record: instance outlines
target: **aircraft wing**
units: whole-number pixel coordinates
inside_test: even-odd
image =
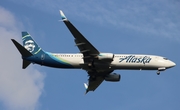
[[[90,75],[89,80],[90,81],[86,84],[85,82],[84,85],[86,89],[86,93],[84,94],[86,94],[90,91],[94,91],[104,80],[104,78],[99,76],[100,77],[96,77],[95,81]]]
[[[60,9],[60,14],[62,18],[62,20],[68,28],[72,34],[74,36],[76,45],[79,49],[82,54],[83,54],[84,64],[82,64],[82,68],[86,70],[88,73],[90,77],[89,78],[88,84],[85,83],[84,85],[86,89],[86,94],[89,91],[94,91],[104,80],[103,76],[98,76],[96,75],[100,73],[96,71],[96,69],[90,67],[86,67],[87,65],[85,64],[88,64],[92,62],[96,56],[98,56],[100,53],[85,37],[76,29],[66,17],[62,11]],[[103,74],[108,74],[111,72],[107,71],[104,71]],[[95,78],[93,77],[96,76]]]
[[[88,58],[97,56],[98,54],[99,56],[99,51],[83,36],[71,23],[66,17],[62,11],[60,9],[60,14],[62,18],[63,21],[68,28],[72,34],[74,36],[76,45],[79,49],[80,51],[84,56],[84,58]]]

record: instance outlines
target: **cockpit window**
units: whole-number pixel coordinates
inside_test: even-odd
[[[168,60],[168,58],[164,58],[162,59]]]

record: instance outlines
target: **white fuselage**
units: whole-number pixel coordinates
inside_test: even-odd
[[[113,59],[109,64],[108,68],[107,69],[111,68],[112,69],[126,69],[143,70],[154,70],[163,69],[167,69],[171,67],[175,66],[175,63],[171,61],[166,58],[160,56],[150,55],[131,54],[130,54],[114,54],[114,58]],[[75,68],[82,68],[82,65],[84,65],[84,61],[83,56],[82,54],[62,54],[50,53],[54,56],[60,59],[65,62],[69,63],[70,64]],[[102,65],[102,69],[106,69],[107,68],[103,65]],[[100,64],[99,63],[96,65],[99,65],[103,64],[103,60]]]

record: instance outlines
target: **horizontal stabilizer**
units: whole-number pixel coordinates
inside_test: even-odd
[[[23,57],[28,57],[33,55],[20,44],[15,40],[13,39],[11,39],[14,44],[19,51]]]
[[[30,63],[31,65],[31,62],[29,61],[23,60],[23,63],[22,68],[24,69],[29,66]]]

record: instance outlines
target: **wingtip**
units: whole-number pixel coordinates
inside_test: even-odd
[[[62,20],[67,20],[67,19],[62,10],[59,10]]]
[[[85,83],[84,82],[84,86],[86,90],[85,95],[89,92],[88,87],[89,86]]]
[[[85,89],[88,89],[88,86],[85,82],[84,85]]]

